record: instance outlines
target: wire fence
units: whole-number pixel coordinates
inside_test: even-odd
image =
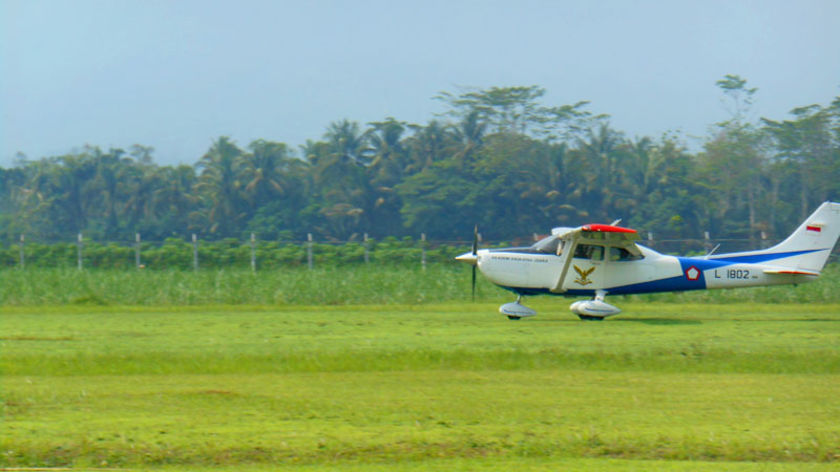
[[[74,241],[42,241],[29,239],[22,234],[19,241],[0,245],[0,268],[61,268],[74,267],[81,271],[87,268],[140,269],[204,269],[249,268],[253,271],[293,267],[313,268],[323,266],[362,264],[389,264],[416,265],[422,268],[431,263],[452,263],[454,257],[470,249],[472,240],[429,240],[424,233],[418,238],[406,237],[399,239],[393,236],[378,240],[364,236],[361,240],[341,241],[318,241],[310,234],[303,240],[261,240],[253,233],[247,240],[231,239],[204,241],[194,234],[190,239],[170,238],[163,241],[146,241],[137,233],[133,241],[93,241],[78,233]],[[777,241],[732,238],[712,239],[707,232],[704,238],[692,239],[654,239],[651,233],[639,243],[666,254],[697,255],[742,251],[770,247]],[[486,241],[479,239],[481,247],[527,246],[541,237],[533,234],[532,238],[514,241]],[[840,250],[834,250],[831,260],[840,259]]]
[[[77,234],[74,241],[53,241],[32,239],[22,234],[17,242],[0,244],[0,268],[61,268],[74,267],[81,271],[87,268],[142,269],[204,269],[249,268],[253,271],[293,267],[313,268],[323,266],[362,264],[389,264],[416,265],[422,268],[431,263],[452,263],[455,256],[469,250],[472,244],[472,240],[430,240],[422,233],[419,238],[405,237],[401,238],[389,237],[379,240],[364,236],[361,240],[340,241],[336,240],[318,241],[310,234],[303,240],[261,240],[253,233],[246,239],[202,240],[195,234],[189,239],[171,238],[161,241],[143,240],[140,234],[136,234],[134,240],[96,241]],[[661,253],[694,256],[712,253],[736,252],[770,247],[778,241],[735,238],[712,239],[707,232],[702,239],[654,239],[652,234],[638,242]],[[536,234],[529,238],[512,241],[486,241],[479,238],[481,248],[496,248],[514,246],[528,246],[541,237]],[[840,260],[840,249],[835,249],[830,260]]]

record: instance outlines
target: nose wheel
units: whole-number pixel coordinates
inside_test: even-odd
[[[519,320],[522,318],[536,315],[536,311],[528,307],[521,304],[521,295],[518,296],[516,301],[502,305],[499,309],[499,312],[507,316],[509,320]]]

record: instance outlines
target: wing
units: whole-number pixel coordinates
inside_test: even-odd
[[[640,237],[637,231],[632,229],[610,225],[598,224],[590,224],[579,228],[583,238],[593,240],[607,241],[611,243],[626,242],[630,242],[634,244]]]
[[[633,229],[610,225],[600,224],[591,224],[575,228],[554,228],[551,233],[557,236],[566,242],[566,247],[571,243],[587,243],[607,245],[625,248],[633,254],[637,255],[641,253],[635,242],[641,239],[637,231]]]

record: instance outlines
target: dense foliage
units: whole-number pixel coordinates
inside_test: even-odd
[[[410,124],[391,117],[364,127],[347,119],[330,124],[321,140],[307,142],[298,152],[283,143],[259,139],[242,148],[227,137],[219,137],[194,165],[162,166],[154,163],[151,148],[138,145],[128,150],[86,147],[79,152],[33,160],[21,156],[13,167],[0,170],[0,239],[10,243],[24,234],[34,242],[67,241],[79,232],[96,241],[132,241],[138,231],[146,241],[183,240],[195,232],[202,240],[245,239],[253,231],[262,240],[303,240],[309,232],[319,240],[361,240],[365,232],[374,238],[426,234],[433,240],[468,240],[474,224],[480,224],[487,238],[512,240],[555,226],[623,218],[624,224],[668,238],[696,238],[707,230],[717,237],[758,239],[763,232],[770,239],[784,236],[823,200],[840,198],[840,96],[827,106],[812,105],[794,109],[789,120],[752,122],[747,118],[756,90],[739,77],[728,75],[717,83],[730,110],[729,120],[711,125],[699,151],[693,153],[674,135],[629,138],[609,125],[608,116],[591,113],[586,102],[550,107],[540,101],[546,91],[538,86],[471,89],[438,95],[449,112],[425,124]]]

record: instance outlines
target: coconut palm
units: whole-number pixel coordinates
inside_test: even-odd
[[[201,158],[196,166],[199,171],[198,179],[195,190],[202,202],[201,215],[206,221],[206,228],[209,232],[222,237],[232,236],[239,230],[241,222],[245,215],[242,192],[243,188],[238,162],[242,152],[229,137],[223,136],[215,141],[207,152]]]

